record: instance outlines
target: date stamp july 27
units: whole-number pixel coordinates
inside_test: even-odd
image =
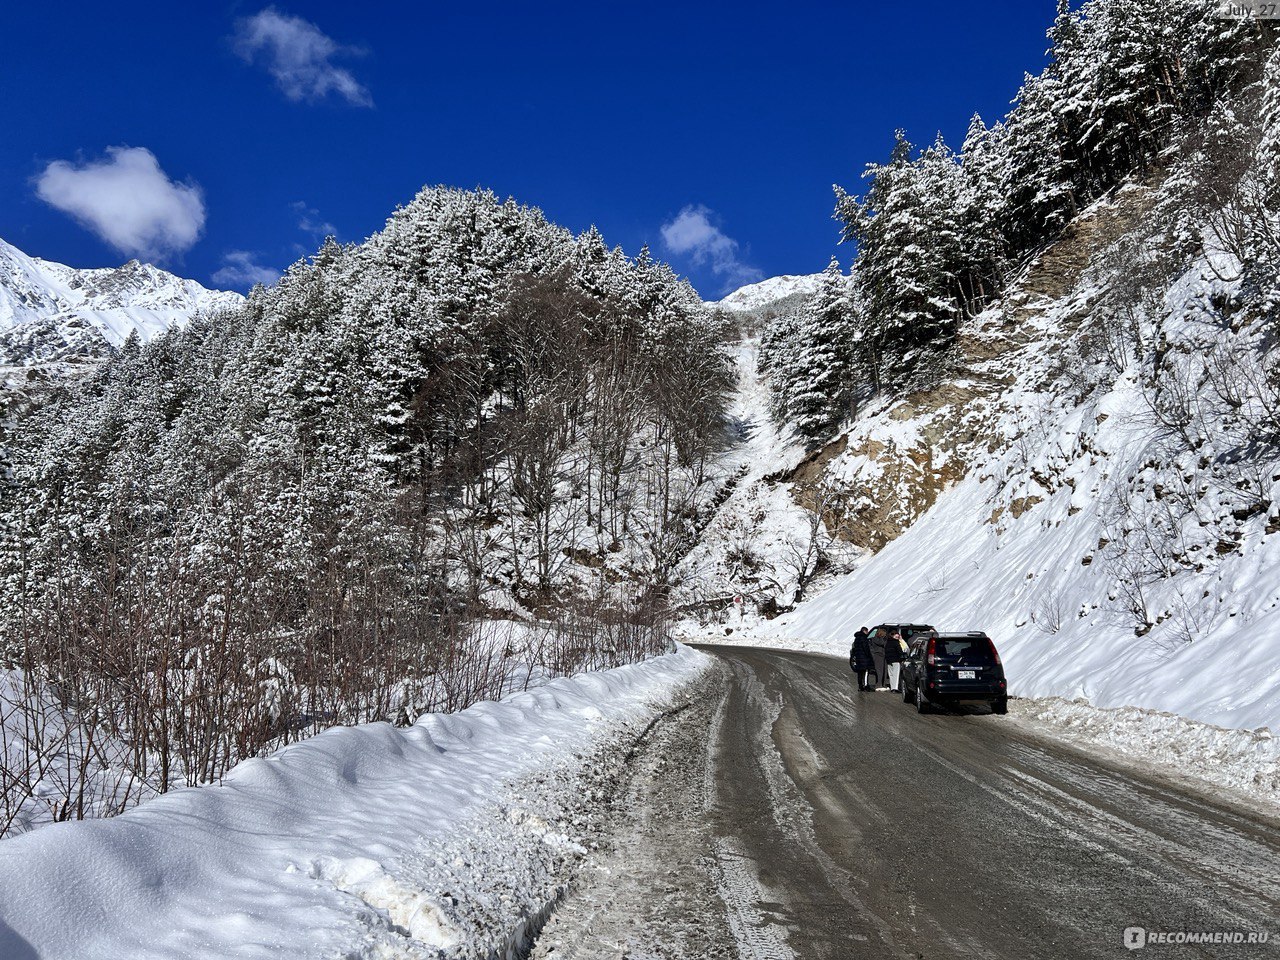
[[[1280,19],[1280,3],[1272,0],[1218,0],[1216,8],[1217,17],[1231,19]]]

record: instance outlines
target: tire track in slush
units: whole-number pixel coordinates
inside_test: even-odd
[[[727,838],[717,836],[712,843],[713,858],[706,865],[725,909],[741,960],[795,960],[795,955],[789,947],[785,928],[773,922],[757,905],[765,901],[766,895],[750,859],[740,845]],[[704,807],[709,815],[720,806],[715,775],[717,751],[716,747],[725,735],[724,726],[729,693],[726,689],[713,715],[706,757]]]
[[[725,778],[716,791],[707,793],[716,803],[714,823],[720,826],[717,848],[720,872],[730,885],[721,895],[730,909],[737,909],[747,950],[773,951],[744,955],[773,957],[785,942],[789,957],[840,958],[896,952],[889,926],[876,916],[855,892],[857,879],[820,844],[812,805],[783,752],[807,755],[814,760],[801,768],[816,770],[821,764],[794,716],[787,682],[770,690],[749,662],[731,662],[732,684],[719,725],[713,731],[708,760]],[[758,944],[767,937],[767,948]]]
[[[769,899],[754,869],[751,859],[739,845],[728,839],[718,838],[713,843],[715,858],[708,866],[720,898],[726,907],[728,923],[735,938],[739,957],[743,960],[795,960],[796,956],[789,946],[786,930],[759,907]]]

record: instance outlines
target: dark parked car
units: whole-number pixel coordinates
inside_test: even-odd
[[[925,713],[935,706],[986,703],[997,714],[1007,714],[1007,685],[1001,660],[994,644],[986,634],[981,632],[969,632],[917,636],[910,646],[908,657],[901,672],[899,688],[905,702],[915,702],[918,712]]]

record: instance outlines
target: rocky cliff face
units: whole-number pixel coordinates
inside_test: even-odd
[[[1040,393],[1045,403],[1062,389],[1058,367],[1052,364],[1042,370],[1044,358],[1063,353],[1101,291],[1087,279],[1088,269],[1137,224],[1152,205],[1152,190],[1134,186],[1085,212],[1060,238],[1026,266],[1002,300],[967,324],[961,331],[944,375],[933,385],[891,402],[877,414],[871,411],[850,430],[804,460],[790,476],[796,500],[809,509],[820,503],[828,526],[835,535],[875,552],[894,540],[935,504],[941,493],[964,478],[971,468],[1018,439],[1010,434],[1010,423],[1018,424],[1016,432],[1025,437],[1024,392]],[[1029,505],[1017,498],[998,512],[1019,516]]]

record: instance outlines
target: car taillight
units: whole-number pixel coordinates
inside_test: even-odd
[[[937,655],[936,638],[932,638],[928,640],[926,650],[926,661],[928,665],[933,666],[937,664]]]
[[[988,643],[993,660],[995,665],[1002,665],[1002,662],[993,642],[988,637]]]

